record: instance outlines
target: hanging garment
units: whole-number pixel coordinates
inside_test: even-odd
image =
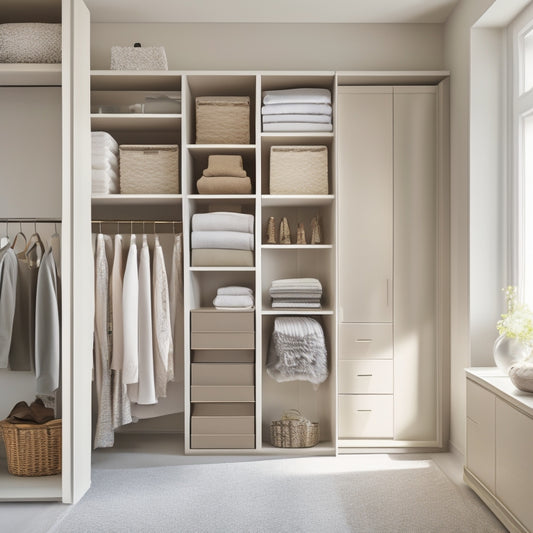
[[[136,236],[131,234],[130,241],[130,245],[124,275],[123,292],[123,382],[127,385],[128,395],[131,401],[137,401],[138,390],[139,341],[138,334],[138,311],[139,287]]]
[[[157,403],[157,399],[155,391],[153,343],[152,326],[151,284],[150,271],[150,259],[147,236],[143,234],[143,241],[140,254],[139,267],[139,286],[138,317],[139,323],[138,328],[139,340],[138,373],[138,394],[137,403],[147,405]]]
[[[156,234],[155,239],[153,262],[153,333],[155,384],[155,391],[157,398],[164,398],[167,394],[167,383],[174,379],[173,345],[172,336],[168,282],[163,252],[158,236]]]
[[[61,237],[56,231],[50,238],[51,249],[54,259],[57,275],[58,278],[61,278]]]
[[[183,383],[184,379],[183,343],[184,339],[183,324],[183,272],[182,274],[183,239],[182,234],[177,234],[174,239],[174,243],[172,255],[170,285],[170,315],[172,339],[174,350],[174,380],[178,383]]]
[[[18,265],[16,256],[14,252],[8,245],[0,251],[2,255],[0,262],[0,368],[7,368],[8,366],[15,310],[17,280],[18,274]]]
[[[17,279],[15,305],[15,312],[14,316],[9,357],[9,369],[16,371],[34,371],[35,367],[34,349],[35,345],[35,309],[36,291],[38,270],[41,258],[39,249],[35,244],[28,250],[17,254]]]
[[[123,426],[132,422],[131,413],[131,405],[127,393],[127,388],[123,381],[124,336],[123,327],[123,277],[124,273],[123,262],[122,236],[118,234],[115,237],[115,243],[113,264],[111,278],[111,292],[110,292],[112,315],[112,343],[113,349],[111,365],[112,377],[112,397],[113,429]]]
[[[94,364],[95,370],[98,411],[94,443],[94,448],[114,446],[114,435],[112,423],[111,382],[110,357],[112,337],[110,316],[109,295],[109,260],[111,256],[112,242],[110,237],[98,234],[96,245],[95,276],[95,359]]]
[[[35,358],[36,390],[37,394],[51,395],[59,387],[60,367],[61,334],[60,329],[60,308],[57,272],[53,253],[51,247],[43,257],[39,270],[37,279],[35,313]]]

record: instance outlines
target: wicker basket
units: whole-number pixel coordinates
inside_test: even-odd
[[[11,423],[5,420],[0,422],[0,428],[5,444],[9,474],[30,477],[53,475],[61,473],[62,427],[62,419],[55,419],[42,424]]]
[[[120,145],[120,194],[179,194],[179,151],[177,145]]]
[[[298,194],[321,195],[328,194],[328,153],[327,146],[309,145],[307,146],[272,146],[270,154],[270,194]]]
[[[284,414],[281,420],[271,421],[271,445],[284,448],[301,448],[312,447],[319,443],[319,424],[307,420],[296,410],[290,410]]]
[[[250,97],[196,97],[196,144],[249,144],[250,140]]]

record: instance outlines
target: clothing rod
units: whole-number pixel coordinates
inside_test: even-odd
[[[3,223],[19,222],[24,223],[62,223],[62,219],[46,218],[29,218],[25,217],[21,218],[13,218],[0,218],[0,222]]]
[[[104,224],[108,223],[113,224],[172,224],[182,224],[182,221],[171,221],[149,220],[120,220],[109,219],[105,220],[92,220],[92,224]]]

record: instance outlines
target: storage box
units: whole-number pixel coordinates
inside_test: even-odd
[[[49,23],[8,23],[4,24],[0,24],[0,63],[61,63],[62,38],[61,37],[61,24]]]
[[[120,194],[179,194],[179,153],[177,145],[120,145]]]
[[[250,97],[233,97],[229,96],[209,97],[196,97],[196,144],[250,144]]]
[[[134,46],[130,47],[116,46],[111,46],[111,64],[110,66],[112,70],[132,70],[136,71],[141,70],[151,71],[156,70],[168,70],[168,65],[165,50],[163,46],[151,47],[142,47],[138,42]]]
[[[272,146],[270,153],[270,194],[285,195],[297,194],[322,195],[328,194],[328,151],[327,146],[310,145],[306,146]]]

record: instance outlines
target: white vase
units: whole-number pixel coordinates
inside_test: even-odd
[[[511,366],[521,362],[530,356],[530,347],[521,341],[515,338],[510,338],[504,335],[500,335],[495,341],[493,349],[493,355],[496,366],[506,374]]]

